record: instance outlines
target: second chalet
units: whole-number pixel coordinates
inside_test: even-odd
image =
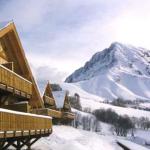
[[[52,91],[52,89],[50,83],[48,83],[46,87],[43,95],[43,99],[45,108],[43,109],[36,109],[36,113],[45,115],[49,115],[53,117],[53,122],[63,122],[61,123],[71,122],[75,117],[74,113],[72,113],[71,108],[71,107],[68,97],[67,92],[62,90],[58,91]]]

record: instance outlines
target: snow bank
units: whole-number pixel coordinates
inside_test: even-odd
[[[95,133],[81,130],[70,127],[64,126],[54,126],[54,128],[53,132],[51,136],[47,138],[43,138],[36,143],[35,144],[33,147],[33,149],[46,150],[67,150],[65,149],[74,150],[113,150],[123,150],[116,144],[114,139],[105,137],[106,136],[99,135]]]
[[[150,109],[150,103],[140,103],[139,106],[144,109]]]
[[[131,117],[144,117],[142,116],[150,118],[150,112],[148,111],[141,110],[132,108],[127,108],[115,106],[108,104],[102,103],[101,100],[103,100],[99,97],[88,93],[78,86],[74,84],[70,83],[64,83],[60,86],[65,90],[68,90],[72,96],[73,95],[76,93],[78,93],[80,96],[81,104],[83,108],[87,108],[87,107],[91,109],[91,111],[97,109],[107,109],[111,108],[113,110],[117,113],[121,115],[127,115]]]

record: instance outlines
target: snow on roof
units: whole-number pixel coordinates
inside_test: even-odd
[[[6,109],[0,108],[0,112],[4,112],[14,114],[23,115],[36,117],[43,118],[47,118],[51,119],[53,118],[49,116],[39,115],[35,114],[27,113],[16,111]]]
[[[6,27],[11,23],[13,22],[11,21],[3,21],[5,22],[0,22],[0,30],[1,30]]]
[[[66,91],[53,91],[52,93],[54,97],[56,103],[56,107],[59,108],[63,108],[65,98],[66,94]]]

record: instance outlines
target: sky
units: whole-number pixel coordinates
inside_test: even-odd
[[[27,57],[34,73],[38,81],[49,81],[52,83],[58,83],[64,81],[66,77],[72,73],[72,72],[85,64],[92,56],[95,53],[109,47],[112,42],[119,42],[145,48],[150,49],[150,0],[6,0],[0,0],[0,21],[4,21],[13,20],[16,26]]]

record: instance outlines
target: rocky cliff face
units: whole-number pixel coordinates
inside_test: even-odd
[[[74,82],[79,85],[84,89],[87,91],[92,93],[103,97],[107,99],[113,99],[119,97],[121,97],[127,99],[150,99],[150,95],[148,91],[150,90],[150,51],[143,48],[137,48],[130,45],[124,45],[120,43],[114,42],[116,43],[112,43],[110,47],[105,49],[102,51],[98,52],[92,56],[92,57],[89,61],[85,63],[85,65],[77,70],[66,79],[65,82],[73,83]]]

